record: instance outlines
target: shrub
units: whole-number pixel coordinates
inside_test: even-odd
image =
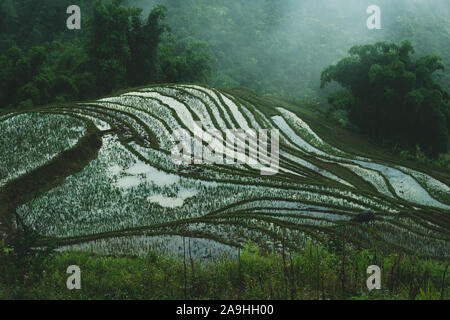
[[[20,108],[18,109],[29,109],[33,107],[33,101],[29,99],[25,100],[20,102],[18,107]]]

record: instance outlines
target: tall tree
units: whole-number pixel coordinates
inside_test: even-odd
[[[130,21],[129,23],[130,10],[120,5],[123,0],[115,0],[106,4],[104,0],[95,0],[93,16],[89,23],[91,30],[89,46],[89,54],[92,66],[96,79],[97,90],[100,95],[126,85],[126,67],[129,62],[131,57],[127,37]]]
[[[159,75],[157,61],[157,54],[162,35],[169,30],[167,25],[164,22],[167,12],[166,6],[156,6],[149,14],[146,22],[144,23],[141,17],[142,13],[142,9],[131,8],[131,27],[128,36],[128,40],[131,56],[127,68],[127,77],[130,85],[135,85],[158,81],[160,77]]]
[[[321,77],[321,87],[335,80],[344,90],[333,93],[329,98],[329,102],[334,109],[347,109],[351,121],[364,133],[373,137],[385,139],[394,142],[412,146],[418,145],[430,155],[447,152],[449,137],[449,95],[433,78],[434,72],[445,69],[438,56],[426,56],[414,61],[411,56],[415,52],[410,42],[405,41],[400,46],[393,43],[381,42],[372,45],[354,46],[349,51],[349,56],[323,70]]]

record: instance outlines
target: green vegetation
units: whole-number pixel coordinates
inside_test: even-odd
[[[427,56],[414,61],[410,55],[414,50],[410,42],[404,42],[399,46],[392,43],[381,42],[373,45],[355,46],[349,50],[350,56],[327,68],[322,72],[321,87],[332,81],[339,83],[344,89],[333,93],[328,100],[333,110],[343,109],[348,111],[349,119],[366,135],[413,147],[419,145],[427,154],[435,156],[447,152],[450,129],[450,105],[449,94],[437,83],[433,79],[433,72],[445,69],[440,58],[435,56]]]
[[[44,192],[53,188],[58,185],[67,177],[81,170],[93,159],[97,156],[98,150],[101,146],[101,136],[94,126],[90,125],[86,134],[70,149],[62,151],[52,158],[48,158],[37,166],[36,163],[30,163],[36,166],[24,172],[16,172],[17,176],[11,181],[1,186],[0,191],[0,200],[2,204],[0,208],[0,222],[11,231],[11,221],[16,215],[16,207],[20,204],[29,200]],[[45,154],[45,148],[41,147],[36,153]]]
[[[330,0],[252,0],[240,1],[218,0],[129,0],[125,3],[143,8],[147,13],[155,3],[164,4],[168,9],[167,22],[175,35],[183,36],[187,35],[207,43],[212,56],[212,73],[209,84],[221,87],[244,86],[255,90],[260,94],[265,93],[325,102],[326,93],[320,92],[320,72],[327,66],[344,57],[348,49],[355,45],[387,41],[399,42],[408,39],[415,47],[418,55],[432,54],[441,56],[445,65],[450,65],[449,43],[450,29],[448,25],[450,11],[446,0],[427,1],[407,0],[392,1],[388,0],[377,0],[382,12],[382,30],[371,31],[366,28],[366,8],[374,3],[369,0],[346,0],[345,4]],[[447,72],[438,72],[436,76],[446,89],[450,89],[450,78]]]
[[[1,0],[0,9],[0,143],[0,217],[0,298],[102,299],[448,299],[450,246],[450,163],[449,159],[450,109],[449,99],[450,31],[449,1],[381,0],[383,29],[368,31],[365,11],[371,0],[347,0],[345,6],[333,0],[156,0],[81,0],[82,30],[68,30],[65,25],[67,0]],[[227,129],[280,130],[279,168],[276,175],[261,175],[260,169],[249,163],[178,165],[171,156],[174,132],[183,129],[194,135],[195,121],[201,121],[203,128],[226,135]],[[383,268],[382,291],[366,291],[367,267],[374,264]],[[82,268],[82,291],[66,290],[67,267],[74,264]],[[251,143],[245,151],[233,146],[225,151],[253,157],[260,148]]]
[[[249,0],[245,1],[211,0],[125,0],[123,4],[132,7],[143,8],[143,20],[135,24],[149,26],[141,38],[140,47],[133,56],[139,56],[153,41],[142,43],[144,39],[156,39],[159,31],[147,23],[147,17],[160,3],[167,8],[167,17],[163,23],[168,25],[172,31],[162,34],[159,51],[160,82],[188,81],[199,73],[195,81],[203,81],[205,72],[211,67],[208,84],[223,87],[246,86],[260,93],[280,94],[317,101],[327,95],[319,90],[320,72],[327,66],[344,57],[349,47],[356,45],[386,41],[400,42],[407,39],[411,42],[420,56],[429,54],[442,56],[444,65],[450,65],[450,51],[448,39],[450,35],[448,2],[444,0],[427,1],[409,0],[400,0],[393,3],[389,0],[379,0],[377,4],[383,9],[382,30],[368,31],[365,24],[367,6],[374,4],[369,0],[349,0],[343,5],[330,0],[305,0],[300,2],[296,0]],[[5,55],[9,48],[16,45],[24,50],[56,41],[66,47],[77,38],[83,45],[75,45],[75,52],[86,51],[82,48],[90,41],[89,21],[94,14],[95,1],[87,0],[76,1],[82,11],[82,30],[70,31],[65,28],[66,8],[73,3],[68,0],[41,0],[37,6],[35,0],[3,0],[0,6],[0,14],[3,18],[0,22],[0,54]],[[447,72],[437,72],[436,77],[446,90],[450,89],[450,78]],[[128,30],[138,36],[143,29],[131,27],[137,10],[131,9]],[[76,66],[84,59],[77,53],[70,55],[66,52],[65,57],[70,56]],[[50,55],[52,61],[60,56],[59,52]],[[74,82],[78,87],[82,80]],[[57,70],[58,75],[65,70]],[[87,84],[83,89],[91,89]],[[91,71],[88,67],[85,72]]]
[[[302,247],[308,239],[326,243],[336,236],[360,248],[382,248],[389,253],[413,253],[436,259],[448,259],[448,220],[446,214],[450,204],[448,196],[448,174],[419,166],[412,166],[396,158],[375,150],[362,139],[357,140],[348,133],[342,141],[334,133],[337,128],[326,128],[322,120],[303,109],[297,114],[286,109],[300,109],[277,99],[261,97],[242,90],[232,90],[227,93],[207,86],[191,85],[156,85],[133,89],[120,95],[86,103],[53,105],[39,110],[90,119],[102,132],[102,144],[98,153],[84,152],[85,157],[78,156],[87,139],[67,156],[11,181],[4,189],[4,203],[15,203],[5,215],[7,221],[16,211],[27,225],[43,224],[39,245],[54,241],[59,246],[98,246],[108,251],[118,247],[129,248],[129,253],[165,238],[169,252],[177,247],[176,234],[212,240],[224,246],[240,246],[249,239],[270,251],[270,245],[279,241],[283,231],[288,234],[287,246],[292,250]],[[193,116],[223,132],[232,124],[245,120],[250,127],[279,128],[281,132],[281,147],[280,172],[275,176],[261,176],[260,172],[248,166],[201,165],[195,170],[173,162],[170,156],[170,133],[180,127],[192,131]],[[376,218],[368,224],[353,220],[361,210],[373,210]],[[23,196],[13,201],[16,192]],[[93,151],[97,151],[99,144],[95,142]],[[72,158],[80,163],[71,163]]]
[[[57,156],[61,152],[74,146],[80,138],[86,134],[86,129],[83,121],[66,116],[32,113],[27,114],[22,114],[0,123],[0,131],[2,134],[0,137],[0,149],[3,150],[0,162],[0,186],[2,186],[9,180],[17,177],[44,164],[49,160]]]
[[[210,59],[207,51],[202,43],[191,39],[176,39],[168,33],[169,28],[164,22],[167,9],[162,6],[156,6],[148,15],[147,19],[142,19],[142,9],[121,6],[122,0],[109,1],[101,0],[82,2],[84,17],[87,21],[82,30],[73,32],[74,36],[70,37],[67,30],[63,33],[65,26],[65,9],[71,2],[47,0],[40,4],[41,11],[36,14],[33,1],[21,0],[13,3],[8,1],[0,6],[4,12],[0,14],[10,18],[8,26],[2,40],[0,48],[0,108],[17,108],[24,109],[56,102],[83,100],[100,96],[121,88],[155,82],[163,82],[169,79],[173,82],[190,81],[207,81],[210,69]],[[35,20],[37,15],[44,19],[44,11],[46,23],[42,24]],[[33,30],[32,35],[23,35],[28,28]],[[55,25],[62,27],[56,31],[50,28]],[[17,25],[18,30],[14,30],[10,25]],[[162,35],[169,38],[162,42]],[[15,8],[21,8],[18,16]]]
[[[383,299],[394,300],[413,299],[422,300],[449,299],[450,279],[448,275],[448,264],[405,255],[392,254],[384,255],[374,250],[348,250],[342,244],[333,251],[327,248],[309,243],[294,254],[281,251],[277,253],[264,254],[255,244],[249,244],[241,251],[238,259],[221,258],[214,262],[195,261],[186,253],[185,257],[172,257],[151,252],[142,257],[100,256],[86,252],[74,252],[41,254],[41,263],[31,267],[18,269],[14,263],[14,251],[3,248],[0,252],[0,273],[8,276],[0,278],[0,299],[20,298],[25,299],[255,299],[260,300],[273,299]],[[366,267],[372,264],[379,265],[382,269],[382,289],[369,292],[365,283],[367,278]],[[82,290],[69,291],[66,287],[67,274],[66,270],[69,265],[78,265],[81,269]]]
[[[384,125],[372,127],[363,124],[365,113],[350,112],[352,123],[367,133],[381,144],[395,150],[405,158],[421,161],[416,152],[416,146],[435,160],[425,158],[423,162],[441,168],[450,166],[446,152],[448,145],[448,107],[442,107],[448,102],[449,77],[442,67],[450,64],[448,3],[441,1],[431,3],[420,1],[379,1],[383,14],[383,29],[372,33],[365,26],[364,12],[371,1],[350,0],[343,6],[332,3],[328,0],[298,2],[293,0],[277,1],[248,0],[244,2],[220,0],[153,1],[129,0],[113,0],[79,1],[83,17],[82,30],[68,31],[65,27],[65,8],[72,3],[68,1],[42,0],[37,9],[33,0],[4,0],[0,6],[1,21],[0,50],[0,108],[24,108],[56,102],[94,98],[121,88],[152,83],[201,82],[223,87],[246,86],[259,92],[299,98],[321,110],[328,92],[319,90],[320,72],[327,66],[344,57],[348,48],[357,45],[362,48],[378,41],[408,41],[416,48],[417,56],[409,49],[402,53],[415,63],[407,65],[381,94],[386,74],[378,72],[370,91],[378,99],[370,100],[372,107],[356,108],[381,117]],[[340,107],[349,106],[352,99],[342,92],[333,95],[333,106]],[[417,59],[428,54],[442,57],[442,62]],[[386,110],[393,104],[397,112],[389,111],[389,118],[375,107],[382,105]],[[435,86],[432,81],[438,81],[442,86],[439,97],[433,94]],[[361,104],[370,99],[364,92],[365,98],[354,102]],[[399,89],[391,100],[390,91]],[[408,78],[412,74],[419,77],[415,80]],[[420,84],[422,77],[428,85]],[[415,107],[403,107],[407,103]],[[372,70],[373,78],[377,70]]]

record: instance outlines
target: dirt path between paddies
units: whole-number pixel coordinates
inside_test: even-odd
[[[28,201],[57,186],[66,178],[83,169],[93,160],[97,158],[100,149],[102,145],[102,136],[106,132],[101,132],[94,126],[89,125],[87,134],[79,140],[77,144],[72,148],[63,152],[46,164],[33,170],[22,176],[9,182],[0,189],[0,228],[9,233],[14,230],[13,221],[17,208]]]

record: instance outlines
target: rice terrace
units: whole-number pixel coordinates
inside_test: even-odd
[[[75,0],[0,0],[0,300],[155,300],[156,309],[179,316],[213,317],[219,309],[227,314],[242,315],[254,306],[262,317],[267,309],[279,320],[287,310],[277,300],[450,300],[450,16],[449,0]]]
[[[303,246],[309,241],[325,244],[335,239],[340,239],[357,248],[379,248],[441,259],[449,259],[450,191],[448,174],[415,169],[381,154],[370,156],[356,151],[316,122],[312,116],[297,114],[273,99],[259,97],[244,90],[221,91],[210,87],[193,85],[165,85],[147,87],[90,102],[67,105],[60,104],[23,112],[8,113],[0,119],[2,151],[13,142],[16,147],[2,158],[0,182],[2,207],[2,229],[5,234],[17,226],[18,221],[40,231],[40,244],[55,242],[61,250],[87,248],[106,254],[131,253],[154,248],[178,254],[181,236],[193,238],[192,251],[199,256],[213,256],[225,253],[236,254],[236,249],[250,240],[265,249],[281,248],[281,243],[292,249]],[[176,164],[171,160],[172,132],[181,128],[193,133],[195,121],[200,121],[204,127],[225,133],[226,129],[280,129],[280,161],[278,174],[265,176],[246,164],[223,165],[209,164],[194,165]]]

